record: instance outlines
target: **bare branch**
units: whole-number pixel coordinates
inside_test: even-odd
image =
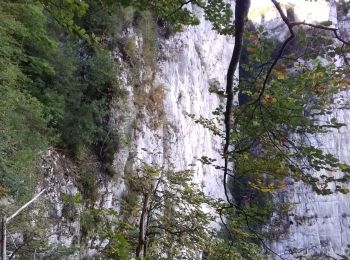
[[[294,22],[292,23],[288,23],[290,24],[286,26],[293,28],[294,26],[298,26],[303,25],[318,29],[320,29],[328,31],[332,31],[336,39],[340,41],[341,42],[346,45],[350,45],[350,42],[345,40],[341,38],[338,32],[338,30],[337,28],[333,28],[320,25],[316,25],[304,22]],[[271,0],[274,2],[275,2],[275,0]]]
[[[168,17],[172,16],[182,9],[184,6],[190,3],[195,2],[195,0],[189,0],[187,1],[186,1],[182,3],[181,4],[180,6],[175,9],[175,10],[165,17],[166,18],[170,18]]]
[[[20,212],[26,208],[32,203],[40,197],[46,190],[46,188],[41,191],[29,201],[25,204],[9,217],[7,218],[6,219],[6,223],[7,223],[12,219],[17,216]]]
[[[335,38],[341,42],[345,45],[350,45],[350,42],[347,41],[341,38],[338,32],[338,29],[336,28],[327,27],[322,25],[317,25],[309,23],[303,22],[292,22],[288,19],[281,6],[279,2],[275,0],[271,0],[280,15],[281,18],[288,28],[290,35],[283,43],[281,48],[280,49],[268,71],[265,77],[262,88],[257,99],[251,103],[255,103],[259,101],[262,97],[264,93],[269,79],[274,68],[278,62],[281,58],[288,44],[295,38],[295,34],[293,28],[296,26],[306,26],[314,28],[333,32]]]

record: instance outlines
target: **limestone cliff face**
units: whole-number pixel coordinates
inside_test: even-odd
[[[204,166],[197,160],[203,156],[216,159],[219,166],[221,159],[220,154],[222,147],[221,141],[201,125],[196,123],[188,114],[192,114],[197,117],[212,118],[212,112],[221,104],[217,95],[209,92],[210,86],[214,84],[218,87],[225,87],[225,77],[233,46],[233,40],[227,37],[219,35],[211,29],[210,23],[204,20],[203,15],[200,10],[194,10],[202,20],[199,26],[187,28],[184,32],[167,39],[160,39],[160,58],[154,81],[149,91],[158,86],[164,87],[164,98],[163,103],[164,115],[162,115],[164,119],[159,128],[154,131],[145,120],[140,130],[135,132],[135,136],[137,155],[151,163],[154,162],[169,168],[182,169],[192,169],[195,173],[196,182],[203,182],[207,193],[215,197],[223,197],[221,172],[210,166]],[[153,151],[153,155],[148,153]],[[148,151],[143,150],[145,147]]]
[[[213,164],[221,165],[221,157],[222,141],[211,132],[193,119],[201,116],[208,119],[213,118],[212,112],[222,104],[222,100],[215,94],[210,92],[210,87],[224,88],[226,72],[233,48],[233,39],[216,33],[209,22],[205,21],[203,12],[198,8],[188,5],[201,21],[199,26],[185,28],[184,32],[178,33],[168,38],[159,36],[157,47],[157,63],[150,67],[142,63],[141,67],[140,84],[135,86],[132,79],[130,67],[124,64],[121,80],[130,94],[128,103],[130,110],[129,117],[135,122],[129,134],[132,140],[132,146],[127,148],[125,152],[116,154],[115,167],[119,169],[137,162],[138,159],[170,169],[179,170],[189,169],[193,171],[196,182],[202,183],[207,194],[213,197],[222,198],[223,194],[221,172],[213,167],[204,165],[198,161],[203,155],[217,161]],[[119,128],[117,116],[119,112],[117,107],[111,114],[114,119],[114,127]],[[136,43],[141,49],[143,43],[140,37]]]
[[[305,185],[300,183],[296,183],[290,187],[284,192],[277,195],[277,199],[293,204],[291,211],[286,219],[286,233],[276,241],[272,242],[272,248],[285,259],[296,259],[301,256],[312,256],[316,259],[344,259],[339,255],[346,255],[350,245],[350,194],[342,194],[337,192],[333,194],[324,196],[318,195]],[[323,121],[329,120],[334,117],[347,125],[331,132],[310,137],[313,145],[323,148],[325,152],[334,154],[341,162],[350,163],[350,138],[349,133],[350,113],[350,109],[341,109],[334,104],[332,114],[319,118]],[[349,31],[350,25],[349,20],[350,14],[342,14],[338,9],[337,13],[335,2],[330,2],[325,14],[321,21],[330,20],[339,28],[339,31],[343,38],[349,39]],[[339,99],[349,100],[349,91],[345,91],[334,97],[334,103]],[[336,176],[338,173],[328,172],[324,173],[329,176]],[[350,185],[336,184],[348,189]],[[332,188],[334,191],[336,183]]]

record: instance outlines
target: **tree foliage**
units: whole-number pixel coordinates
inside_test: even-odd
[[[207,240],[210,236],[210,221],[213,220],[213,216],[209,211],[209,206],[214,202],[205,196],[199,185],[191,181],[193,177],[191,171],[172,171],[163,169],[162,167],[154,166],[141,162],[140,168],[136,170],[135,174],[127,179],[129,188],[134,194],[138,196],[133,206],[139,214],[139,218],[136,223],[137,240],[133,242],[137,257],[166,258],[194,258],[198,257],[199,252],[203,251],[207,245]]]
[[[34,162],[40,153],[47,145],[47,141],[42,135],[46,128],[46,121],[43,115],[43,105],[34,97],[23,91],[23,86],[27,84],[31,84],[31,80],[22,69],[18,63],[26,54],[22,47],[22,40],[30,35],[30,30],[16,19],[16,7],[3,1],[0,5],[1,28],[0,69],[0,90],[1,94],[0,119],[1,124],[0,147],[1,156],[0,161],[0,170],[1,179],[0,183],[1,197],[9,193],[19,197],[25,196],[33,185],[35,166]],[[27,12],[35,13],[37,11],[34,7]],[[41,19],[40,15],[37,19]]]
[[[303,50],[293,51],[293,46],[283,55],[269,76],[269,81],[265,81],[267,70],[271,61],[272,50],[276,48],[274,42],[270,40],[267,33],[261,29],[246,35],[247,41],[246,52],[247,60],[242,66],[243,75],[236,91],[240,93],[241,101],[234,109],[234,125],[231,135],[231,141],[234,148],[231,153],[233,162],[235,160],[234,172],[240,174],[248,174],[254,176],[259,183],[255,183],[255,187],[266,188],[279,186],[279,182],[288,177],[296,181],[301,180],[311,185],[318,193],[328,193],[327,180],[317,179],[313,172],[323,170],[344,172],[343,182],[348,177],[348,167],[341,163],[332,154],[326,154],[311,141],[313,135],[330,131],[344,126],[344,122],[338,122],[336,118],[323,117],[331,108],[335,95],[347,87],[347,80],[348,68],[341,66],[334,66],[337,58],[334,54],[339,48],[321,34],[317,41],[322,44],[317,46],[303,44],[298,46]],[[306,42],[310,40],[305,32],[299,35],[299,42]],[[340,100],[341,104],[336,105],[343,108],[347,100]],[[319,48],[325,48],[326,52],[319,53]]]
[[[110,101],[116,97],[126,95],[118,86],[116,75],[118,70],[116,65],[112,60],[107,50],[92,45],[82,44],[76,36],[67,34],[67,31],[60,25],[87,26],[87,22],[81,20],[80,24],[75,23],[76,16],[82,18],[83,14],[89,11],[89,5],[80,1],[64,1],[60,4],[68,8],[61,8],[56,1],[47,1],[28,3],[24,1],[2,1],[1,6],[1,38],[1,88],[2,94],[1,110],[1,119],[3,123],[2,146],[3,189],[7,189],[11,193],[14,186],[19,185],[17,176],[33,176],[32,172],[35,160],[45,148],[49,144],[67,149],[69,153],[76,155],[88,147],[99,145],[106,142],[107,130],[105,126]]]

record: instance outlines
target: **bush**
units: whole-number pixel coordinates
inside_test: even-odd
[[[62,214],[64,217],[70,221],[74,221],[76,217],[78,212],[76,207],[76,203],[80,202],[81,198],[80,198],[80,194],[78,193],[79,195],[73,196],[75,195],[65,194],[64,194],[62,199],[63,203]]]
[[[47,147],[46,128],[47,122],[43,116],[44,108],[38,99],[26,92],[23,87],[31,83],[30,79],[18,62],[27,57],[26,51],[21,44],[25,44],[24,38],[30,38],[30,33],[39,37],[41,28],[40,24],[45,20],[41,14],[26,21],[26,25],[22,23],[21,19],[27,14],[37,14],[41,12],[37,5],[31,5],[26,9],[22,9],[20,4],[14,4],[3,0],[0,4],[0,29],[2,33],[0,35],[0,191],[0,197],[9,195],[19,199],[25,199],[30,197],[38,177],[36,167],[36,162],[40,155]],[[31,32],[27,29],[33,24],[37,24],[36,28]],[[44,68],[37,59],[37,70]],[[46,39],[41,39],[46,42]]]
[[[143,42],[142,49],[142,55],[145,65],[151,66],[153,69],[156,65],[156,54],[157,40],[156,23],[154,19],[154,17],[151,12],[147,11],[142,11],[144,12],[137,12],[137,14],[135,18],[135,22],[137,27],[140,31],[142,35]]]
[[[30,197],[32,191],[37,180],[36,171],[36,166],[35,162],[39,159],[40,153],[46,149],[47,145],[47,141],[44,135],[45,125],[46,121],[42,117],[42,106],[36,99],[22,93],[16,89],[7,87],[3,85],[0,88],[0,151],[0,186],[3,194],[12,195],[18,198],[23,198]]]
[[[131,38],[127,38],[124,44],[123,49],[124,53],[126,54],[127,58],[131,64],[131,65],[135,65],[135,64],[137,61],[138,51],[136,43],[136,41],[135,37],[129,37]]]
[[[97,169],[93,166],[91,162],[89,163],[86,158],[84,161],[80,162],[80,163],[77,174],[78,174],[78,187],[82,195],[84,201],[89,205],[93,205],[95,201],[99,198],[98,187],[98,178]]]

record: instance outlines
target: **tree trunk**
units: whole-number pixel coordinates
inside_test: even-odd
[[[149,211],[150,202],[151,192],[144,194],[144,196],[142,204],[142,210],[140,218],[139,229],[139,233],[138,246],[136,250],[136,257],[138,257],[142,259],[147,256],[146,255],[147,250],[146,249],[146,236],[147,226],[147,222]]]
[[[1,248],[2,256],[2,260],[6,260],[7,259],[6,244],[7,243],[6,238],[7,232],[6,228],[6,224],[7,220],[5,215],[2,220],[2,244]]]

